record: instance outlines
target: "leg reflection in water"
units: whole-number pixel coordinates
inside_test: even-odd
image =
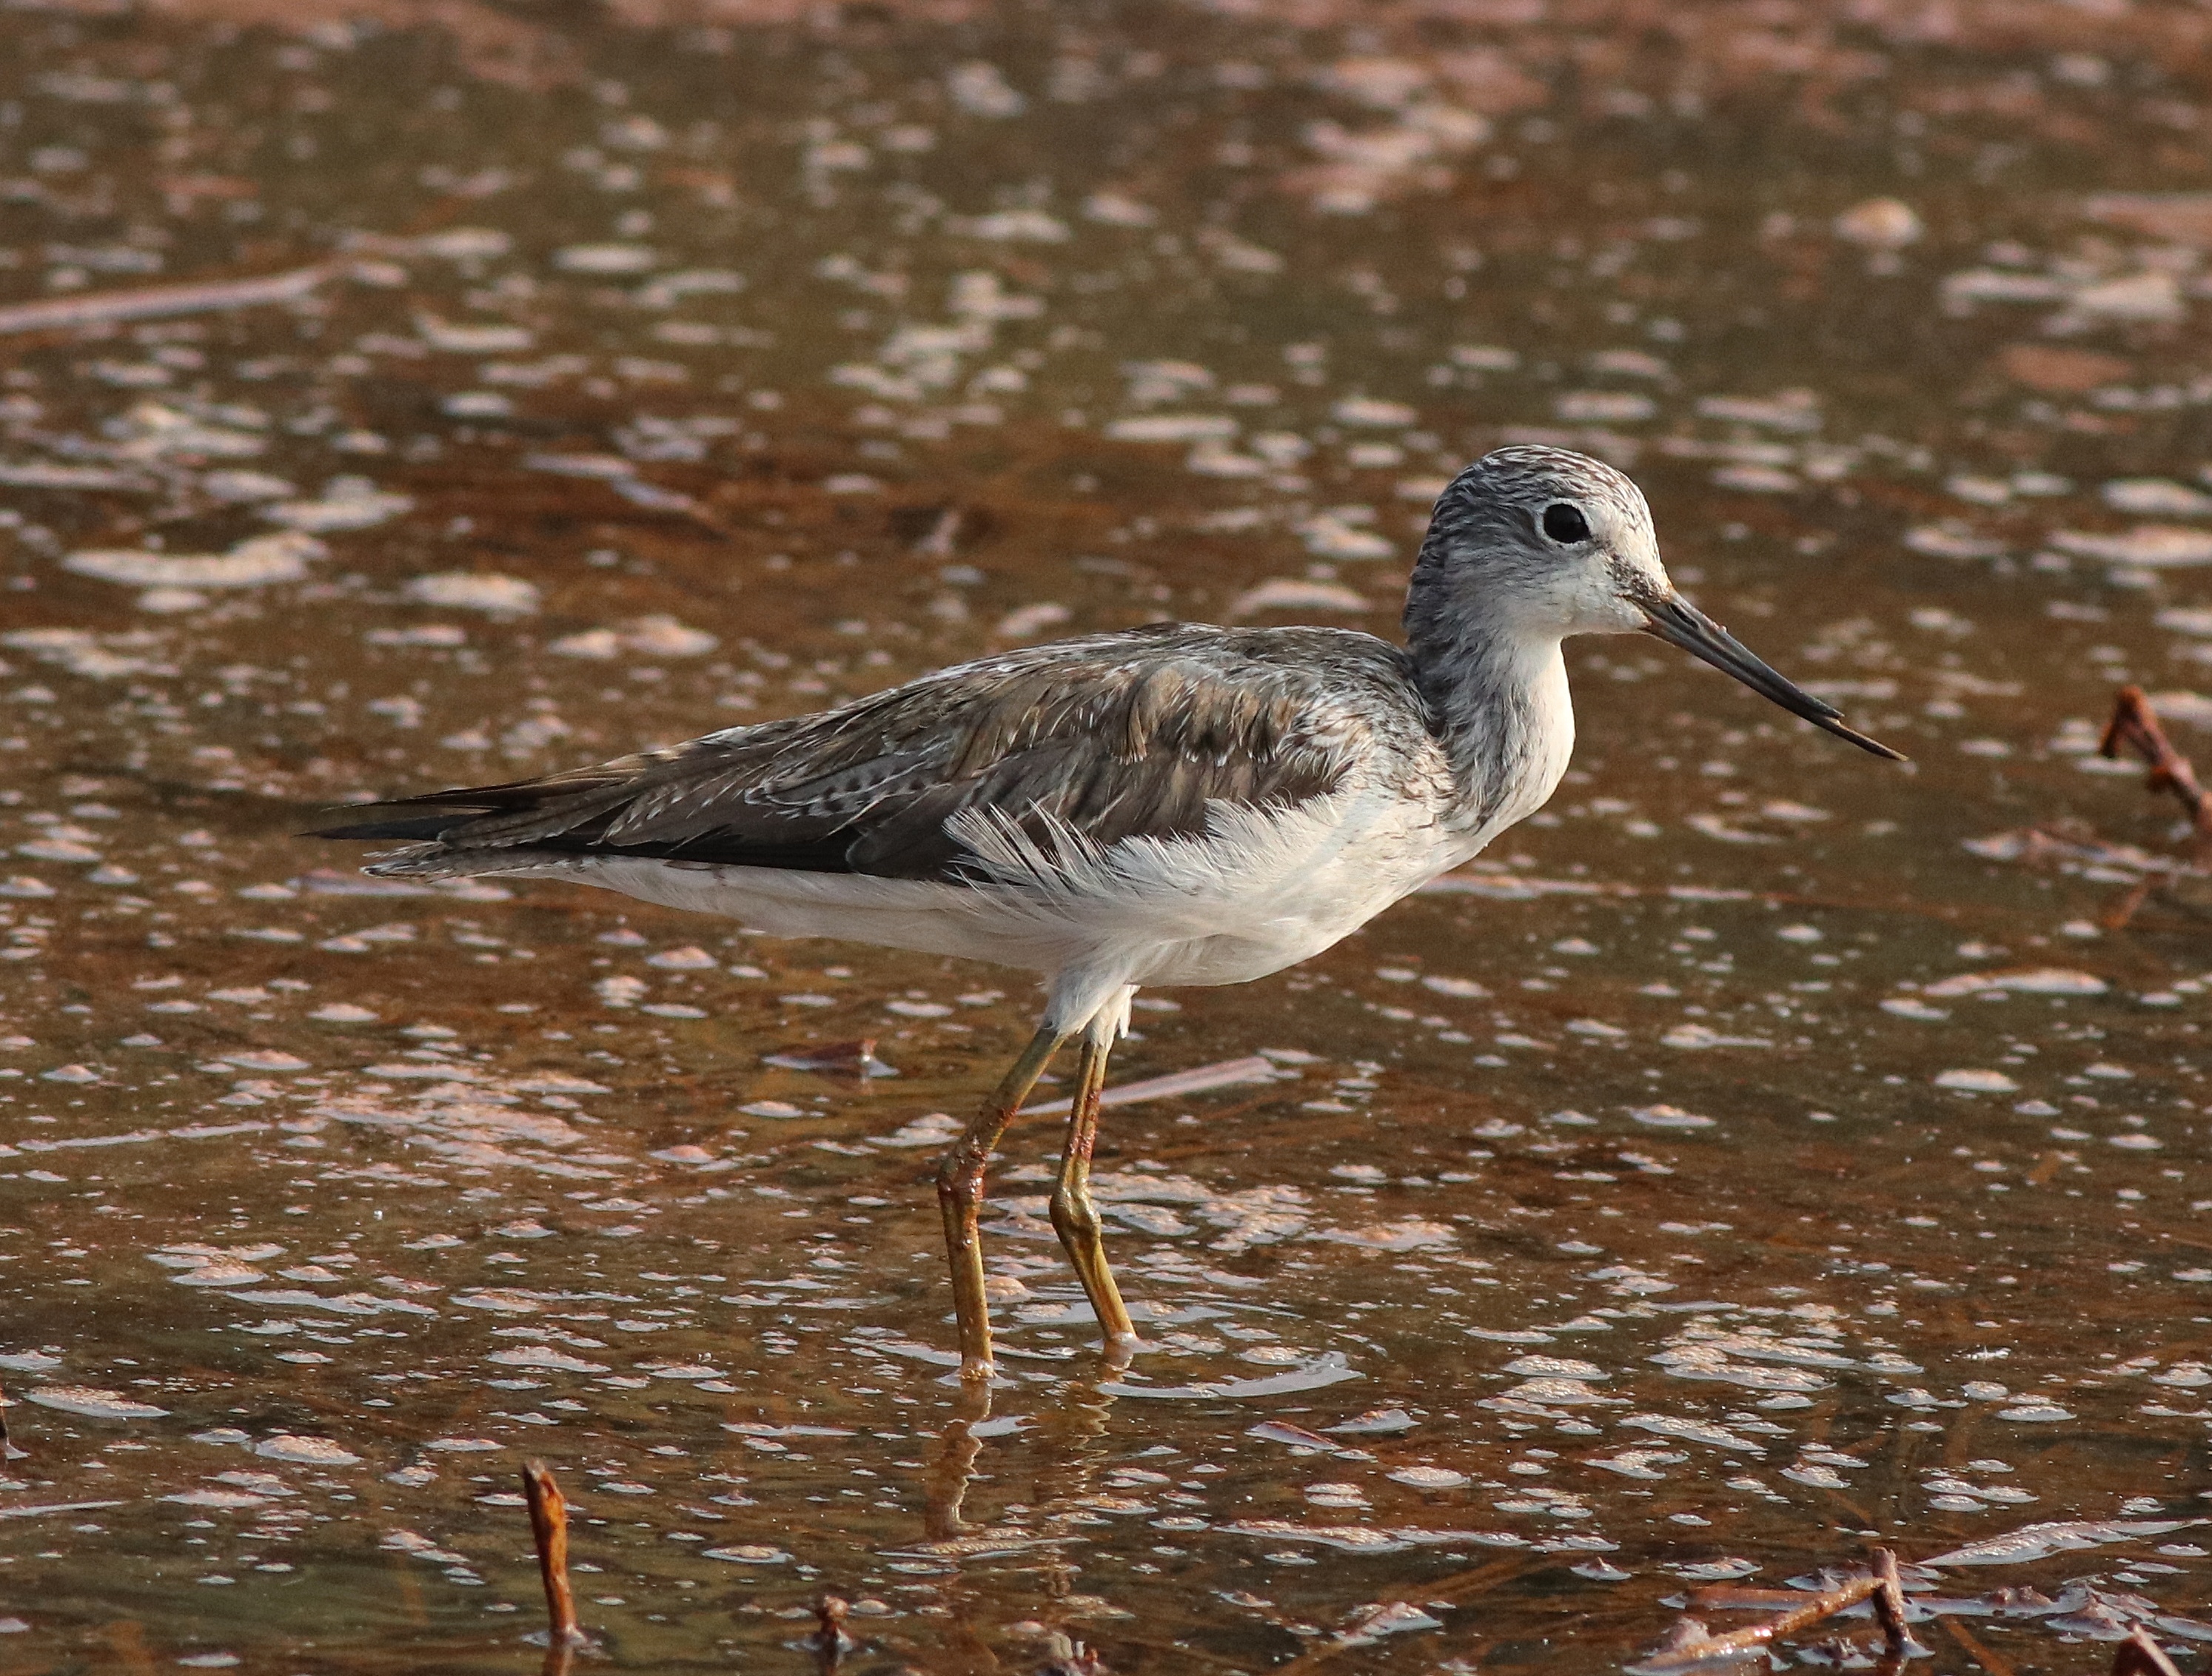
[[[1081,1527],[1106,1522],[1106,1515],[1090,1504],[1097,1497],[1097,1478],[1109,1460],[1103,1442],[1115,1399],[1109,1387],[1099,1381],[1072,1381],[1058,1388],[1051,1406],[1030,1424],[1014,1417],[992,1418],[990,1388],[965,1387],[942,1436],[938,1456],[926,1482],[925,1552],[951,1558],[1011,1552],[1056,1544],[1077,1535]],[[1025,1504],[1017,1522],[971,1522],[965,1503],[986,1442],[1024,1453],[1022,1479],[1034,1488],[1010,1499]]]

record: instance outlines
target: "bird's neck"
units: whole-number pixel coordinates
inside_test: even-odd
[[[1506,617],[1470,608],[1468,602],[1438,599],[1418,575],[1407,610],[1406,628],[1415,679],[1429,713],[1430,726],[1446,752],[1458,792],[1459,822],[1477,845],[1541,806],[1564,774],[1575,738],[1572,712],[1559,636],[1531,631]]]

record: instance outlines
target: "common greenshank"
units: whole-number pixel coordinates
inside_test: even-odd
[[[993,1351],[977,1222],[990,1152],[1060,1047],[1079,1040],[1079,1068],[1050,1217],[1114,1354],[1136,1347],[1134,1326],[1109,1268],[1088,1179],[1109,1054],[1140,987],[1244,983],[1316,956],[1543,805],[1565,772],[1575,735],[1562,641],[1574,635],[1644,631],[1686,650],[1815,726],[1886,759],[1900,754],[1844,725],[1838,709],[1796,688],[1678,593],[1662,567],[1646,499],[1624,474],[1593,458],[1547,446],[1504,446],[1465,469],[1438,499],[1407,588],[1404,646],[1344,628],[1156,624],[1015,650],[955,666],[825,712],[726,729],[679,744],[527,780],[392,799],[403,813],[330,828],[321,837],[410,841],[368,868],[384,877],[520,876],[597,885],[656,903],[731,917],[775,936],[834,938],[996,962],[1042,974],[1046,999],[1036,1033],[944,1158],[938,1176],[964,1379],[988,1380]]]

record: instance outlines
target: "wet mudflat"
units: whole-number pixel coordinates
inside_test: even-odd
[[[0,22],[0,319],[14,304],[331,265],[276,304],[12,332],[0,368],[0,1382],[18,1455],[0,1465],[0,1670],[529,1670],[540,1615],[517,1468],[542,1454],[574,1498],[579,1603],[611,1667],[800,1670],[819,1593],[849,1598],[856,1671],[1033,1669],[1058,1630],[1123,1670],[1595,1670],[1633,1661],[1698,1582],[1781,1587],[1892,1545],[1922,1600],[2041,1591],[1918,1624],[1934,1671],[2090,1672],[2139,1620],[2195,1668],[2208,1639],[2212,1230],[2203,1035],[2212,950],[2176,808],[2093,755],[2116,685],[2142,684],[2185,751],[2212,726],[2211,195],[2204,17],[2179,8],[1747,9],[1186,7],[546,21],[487,9],[432,27],[398,5],[261,26],[18,10]],[[1629,466],[1650,492],[1676,580],[1763,653],[1917,759],[1903,772],[1845,751],[1657,646],[1573,647],[1583,743],[1553,808],[1317,962],[1258,986],[1146,997],[1117,1081],[1258,1059],[1226,1085],[1115,1108],[1098,1180],[1148,1351],[1107,1369],[1043,1213],[1056,1126],[1043,1114],[1009,1139],[987,1230],[1008,1374],[989,1422],[962,1434],[931,1178],[936,1151],[1031,1028],[1026,979],[915,956],[798,943],[546,884],[400,890],[293,835],[333,803],[530,774],[833,701],[994,647],[1162,616],[1389,631],[1430,497],[1459,463],[1506,439],[1561,440]]]

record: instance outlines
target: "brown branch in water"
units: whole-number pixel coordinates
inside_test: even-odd
[[[2159,881],[2155,876],[2143,877],[2130,887],[2118,902],[2099,916],[2099,922],[2106,931],[2117,932],[2125,929],[2149,897]]]
[[[2149,771],[2145,786],[2154,793],[2171,790],[2190,815],[2200,856],[2212,847],[2212,801],[2197,780],[2189,759],[2176,749],[2164,732],[2141,687],[2131,685],[2122,688],[2116,696],[2113,713],[2099,742],[2099,753],[2106,758],[2118,760],[2124,747],[2141,756]]]
[[[1465,1597],[1486,1594],[1504,1582],[1534,1568],[1536,1561],[1526,1554],[1503,1556],[1428,1583],[1383,1594],[1371,1604],[1381,1606],[1407,1601],[1455,1603]],[[1363,1650],[1370,1644],[1340,1637],[1316,1647],[1285,1664],[1273,1667],[1274,1676],[1309,1676],[1346,1652]]]
[[[1892,1658],[1901,1657],[1911,1643],[1905,1626],[1904,1598],[1893,1554],[1885,1548],[1872,1551],[1873,1570],[1820,1594],[1771,1619],[1718,1636],[1711,1635],[1699,1620],[1687,1616],[1679,1619],[1666,1640],[1632,1667],[1644,1676],[1660,1676],[1661,1673],[1692,1670],[1710,1663],[1749,1654],[1871,1598]],[[1693,1594],[1691,1604],[1699,1604],[1700,1597]]]
[[[2111,1676],[2182,1676],[2178,1667],[2140,1624],[2117,1647]]]
[[[1875,1612],[1883,1629],[1887,1650],[1893,1657],[1902,1657],[1912,1642],[1907,1626],[1905,1594],[1893,1552],[1879,1546],[1871,1552],[1872,1568],[1879,1584],[1874,1594]]]
[[[541,1459],[526,1460],[521,1474],[549,1613],[549,1670],[554,1667],[554,1655],[585,1643],[588,1639],[580,1625],[568,1572],[568,1507],[550,1469]]]
[[[1082,1643],[1073,1640],[1061,1632],[1054,1631],[1046,1639],[1046,1663],[1039,1669],[1038,1676],[1108,1676],[1108,1668],[1097,1655],[1089,1651]]]
[[[849,1610],[849,1602],[834,1593],[825,1593],[816,1604],[817,1630],[811,1641],[823,1676],[833,1676],[844,1655],[859,1645],[842,1628]]]

